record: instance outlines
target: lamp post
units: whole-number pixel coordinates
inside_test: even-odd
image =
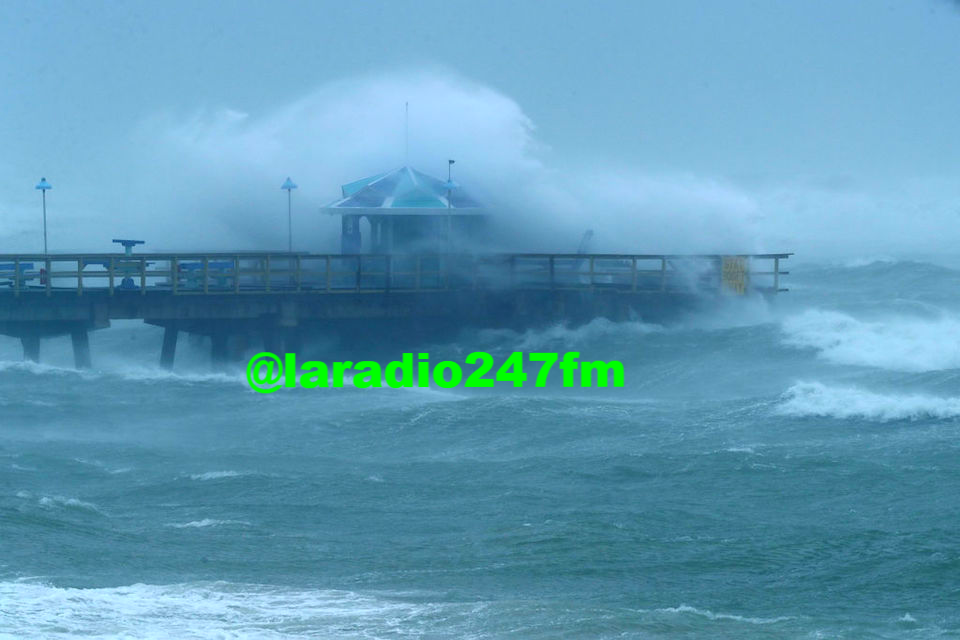
[[[45,197],[46,191],[53,187],[47,182],[45,178],[41,178],[40,182],[36,185],[35,189],[41,190],[42,194],[43,212],[43,228],[44,250],[45,256],[48,252],[47,241],[47,231],[46,210]]]
[[[298,188],[296,184],[288,177],[280,188],[287,191],[288,195],[288,251],[292,253],[292,200],[291,196],[292,190]]]
[[[455,162],[453,159],[448,159],[448,180],[445,186],[447,187],[447,203],[448,213],[452,206],[451,200],[452,194],[452,189],[456,186],[452,179],[452,167]],[[446,221],[446,239],[448,252],[450,250],[452,239],[452,219],[449,212]]]
[[[447,193],[448,209],[451,208],[450,198],[452,189],[454,185],[451,178],[452,172],[452,167],[455,162],[456,161],[452,159],[448,159],[448,180],[446,185],[447,187]]]

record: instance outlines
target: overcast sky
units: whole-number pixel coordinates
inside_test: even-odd
[[[143,219],[131,210],[155,208],[159,192],[199,187],[192,173],[176,174],[177,157],[205,179],[204,199],[231,185],[210,167],[232,161],[233,174],[262,175],[269,198],[289,172],[301,185],[304,202],[315,208],[337,195],[337,182],[398,165],[403,101],[412,100],[415,160],[431,173],[442,173],[446,154],[466,157],[494,134],[473,142],[457,126],[475,131],[487,124],[505,137],[485,161],[514,172],[534,164],[563,184],[584,175],[616,174],[617,190],[630,190],[631,175],[647,188],[660,177],[670,182],[666,192],[683,191],[684,180],[724,192],[723,212],[740,197],[749,202],[737,216],[766,221],[781,206],[781,221],[764,226],[765,242],[811,242],[795,225],[828,194],[839,192],[855,223],[871,215],[891,216],[890,237],[876,238],[879,251],[893,250],[904,198],[925,197],[939,213],[930,230],[959,211],[960,137],[960,11],[948,0],[819,0],[631,1],[207,2],[187,2],[4,2],[0,13],[0,250],[27,250],[35,240],[36,180],[43,174],[53,183],[60,219],[77,227],[135,219],[131,232],[163,235],[149,225],[159,208]],[[397,155],[394,162],[366,141],[336,164],[349,136],[338,140],[330,129],[344,129],[356,140],[369,130]],[[361,120],[367,104],[382,101],[377,122],[347,122],[355,106]],[[300,107],[325,121],[325,128],[301,124],[289,112]],[[459,120],[457,110],[472,99],[492,106]],[[467,175],[482,183],[480,159],[461,162]],[[343,98],[336,113],[314,114],[339,93]],[[271,146],[263,151],[250,147],[251,129]],[[322,150],[323,159],[307,163],[305,149]],[[230,114],[246,123],[224,134]],[[643,202],[647,206],[670,198],[658,195]],[[166,161],[152,165],[152,156],[167,154]],[[164,206],[186,206],[172,198]]]

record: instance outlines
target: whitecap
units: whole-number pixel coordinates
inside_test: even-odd
[[[0,582],[0,600],[3,604],[4,630],[12,638],[41,637],[234,638],[308,638],[321,637],[356,638],[396,636],[399,623],[412,627],[414,636],[430,632],[438,609],[447,605],[408,603],[381,596],[334,590],[305,589],[221,582],[160,585],[137,584],[107,588],[63,588],[25,580]]]
[[[126,366],[110,373],[129,381],[166,381],[196,383],[230,383],[247,385],[246,376],[239,373],[219,372],[178,372],[157,368]]]
[[[879,256],[851,258],[844,260],[840,263],[841,268],[856,269],[877,265],[891,265],[900,262],[895,258],[884,255]]]
[[[894,316],[872,321],[861,320],[840,312],[816,310],[809,310],[799,315],[789,318],[782,323],[783,341],[788,346],[815,349],[821,358],[836,364],[864,366],[904,372],[921,372],[960,368],[960,318],[944,315],[934,319],[914,317]]]
[[[119,474],[128,472],[132,469],[128,467],[113,469],[98,460],[89,460],[82,458],[73,458],[74,461],[87,466],[91,466],[110,474]]]
[[[22,373],[41,374],[49,374],[53,373],[60,374],[65,374],[81,376],[84,373],[72,368],[62,367],[28,361],[21,361],[0,361],[0,372],[5,371],[10,371]]]
[[[596,318],[588,323],[574,328],[561,324],[557,324],[541,329],[530,329],[521,333],[507,329],[487,329],[479,331],[477,335],[481,344],[504,343],[515,345],[515,349],[521,351],[537,351],[551,348],[559,344],[569,347],[610,337],[637,338],[653,333],[662,332],[666,329],[659,325],[645,323],[640,320],[615,322],[605,318]]]
[[[190,478],[194,480],[203,481],[226,478],[239,477],[247,474],[242,473],[230,470],[225,470],[221,471],[213,471],[197,474],[191,474]]]
[[[46,508],[70,508],[90,511],[102,514],[102,511],[93,503],[83,501],[78,499],[56,495],[54,496],[43,496],[38,501],[39,505]]]
[[[682,603],[679,607],[674,607],[657,609],[656,612],[669,613],[690,614],[704,617],[711,620],[727,620],[761,625],[762,624],[771,624],[794,619],[790,616],[782,616],[771,618],[747,617],[734,614],[720,613],[716,613],[709,610],[696,608]]]
[[[945,419],[960,417],[960,398],[948,398],[917,394],[881,394],[853,387],[835,387],[816,382],[799,382],[789,388],[776,409],[779,414],[800,417],[825,417],[842,419],[857,418],[884,422],[900,420]]]
[[[224,526],[234,525],[245,526],[250,526],[250,522],[235,520],[225,520],[209,519],[205,518],[205,519],[183,523],[172,523],[165,526],[176,528],[200,528]]]

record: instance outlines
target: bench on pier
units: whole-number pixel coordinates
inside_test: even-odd
[[[0,263],[0,286],[14,287],[17,276],[17,263]],[[19,279],[21,283],[29,281],[39,277],[39,273],[33,272],[34,264],[31,262],[19,262]]]

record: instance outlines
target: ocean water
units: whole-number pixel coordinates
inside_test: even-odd
[[[209,374],[204,345],[185,341],[175,374],[155,368],[161,335],[153,328],[123,323],[92,336],[95,371],[73,372],[67,340],[45,342],[44,365],[20,364],[18,343],[0,340],[0,638],[960,638],[960,270],[930,262],[881,260],[841,264],[791,264],[790,291],[772,304],[746,299],[668,326],[600,321],[575,329],[468,332],[449,343],[426,345],[434,358],[462,359],[469,351],[574,350],[591,359],[621,358],[627,368],[625,389],[513,389],[327,389],[259,395],[246,388],[241,371]]]

